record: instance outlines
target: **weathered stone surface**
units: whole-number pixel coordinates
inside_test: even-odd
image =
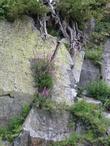
[[[56,38],[49,36],[47,40],[43,41],[38,30],[34,27],[34,24],[31,18],[27,17],[24,18],[20,20],[17,20],[13,23],[12,23],[5,21],[0,21],[0,120],[0,124],[5,123],[2,121],[4,121],[8,120],[11,115],[15,115],[20,112],[23,105],[28,103],[29,104],[33,101],[32,96],[34,93],[36,89],[34,87],[32,68],[33,64],[36,60],[36,58],[46,58],[46,57],[50,58],[52,55],[56,47],[57,43]],[[55,65],[54,82],[53,92],[52,96],[52,100],[54,100],[60,103],[63,102],[67,104],[71,104],[73,102],[74,98],[76,95],[76,89],[74,88],[75,84],[79,79],[82,62],[82,61],[84,61],[79,59],[83,57],[80,57],[82,53],[77,53],[75,61],[75,66],[72,71],[71,67],[74,64],[72,59],[66,48],[62,42],[56,56],[54,61]],[[70,79],[70,75],[71,73],[71,77]],[[74,80],[76,81],[74,84]]]
[[[77,50],[73,57],[74,64],[73,73],[74,79],[76,84],[79,83],[80,79],[81,72],[84,59],[85,52],[82,50],[83,51],[79,51]]]
[[[108,39],[105,44],[104,50],[103,59],[102,72],[103,79],[109,84],[110,84],[110,39]]]
[[[47,38],[49,40],[44,42],[41,38],[39,31],[37,31],[31,18],[27,17],[24,18],[20,20],[17,20],[13,23],[12,23],[5,21],[0,21],[0,125],[5,123],[12,115],[15,115],[20,112],[23,105],[25,104],[29,104],[31,103],[33,99],[32,97],[35,92],[33,75],[32,70],[31,71],[33,61],[39,56],[40,57],[44,57],[48,53],[45,51],[50,50],[48,51],[51,55],[55,47],[56,41],[56,40],[51,37]]]
[[[90,97],[85,97],[85,96],[82,98],[78,98],[78,101],[84,100],[85,101],[88,103],[90,103],[96,105],[97,105],[97,106],[102,104],[101,101],[94,99]]]
[[[55,81],[54,83],[52,95],[52,100],[54,100],[59,103],[65,102],[63,103],[70,105],[71,105],[73,101],[74,103],[74,97],[76,96],[76,92],[74,88],[74,84],[73,86],[71,85],[76,83],[72,83],[70,78],[70,74],[72,74],[72,80],[74,81],[73,73],[71,69],[71,66],[73,66],[73,61],[68,51],[66,50],[64,45],[62,44],[61,44],[58,51],[54,61],[55,66],[54,77],[54,81]]]
[[[29,132],[24,131],[19,135],[20,136],[16,138],[13,143],[13,146],[29,146],[30,142],[30,139]],[[36,146],[37,146],[37,145],[36,144]]]
[[[57,39],[51,36],[48,36],[48,39],[44,41],[41,37],[39,32],[34,26],[32,19],[28,17],[24,17],[23,19],[17,20],[13,23],[5,21],[0,21],[0,126],[6,124],[9,119],[13,116],[18,114],[21,110],[23,105],[31,103],[33,99],[32,97],[36,90],[34,86],[34,81],[32,68],[38,58],[46,58],[50,59],[56,47],[57,43]],[[84,56],[84,51],[77,51],[74,58],[71,57],[63,42],[61,42],[60,46],[56,55],[55,54],[54,63],[53,83],[54,85],[52,91],[52,100],[60,104],[64,103],[68,105],[72,104],[77,93],[76,89],[76,85],[79,81],[80,74]],[[24,125],[24,131],[29,132],[31,144],[30,146],[48,146],[48,142],[55,141],[59,141],[64,139],[68,137],[74,129],[68,127],[70,116],[68,112],[62,111],[55,111],[47,112],[49,111],[38,110],[32,109]],[[27,146],[28,136],[24,133],[14,141],[14,146]]]
[[[82,86],[84,86],[88,83],[92,81],[96,80],[100,78],[100,72],[99,68],[94,65],[91,61],[86,59],[86,61],[85,59],[82,67],[82,69],[80,79],[79,85]]]
[[[68,112],[64,111],[56,111],[58,110],[52,111],[48,111],[32,109],[25,123],[24,124],[23,128],[25,131],[29,131],[30,132],[30,136],[32,137],[36,137],[41,138],[47,140],[59,141],[66,138],[69,135],[70,131],[69,124],[70,118],[70,114]],[[34,120],[31,120],[32,119]]]

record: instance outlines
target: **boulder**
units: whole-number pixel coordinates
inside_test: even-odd
[[[47,40],[42,40],[40,32],[36,28],[32,19],[26,16],[25,15],[22,19],[18,19],[12,23],[5,20],[0,21],[0,126],[6,125],[10,118],[17,115],[21,112],[22,108],[25,104],[30,105],[33,100],[33,95],[37,92],[37,88],[35,88],[34,76],[33,71],[33,66],[37,63],[37,59],[50,59],[54,52],[57,45],[57,38],[48,35]],[[31,146],[47,146],[52,141],[60,141],[65,139],[69,137],[73,129],[68,127],[70,119],[70,114],[65,111],[57,111],[57,110],[49,112],[51,111],[40,110],[32,108],[24,124],[23,128],[24,132],[14,141],[13,146],[28,146],[30,140]],[[62,41],[61,42],[53,60],[53,84],[52,95],[51,100],[56,103],[60,106],[60,104],[68,105],[72,105],[77,94],[77,84],[79,81],[82,66],[84,57],[84,51],[76,51],[75,56],[72,58],[69,52]]]
[[[61,141],[64,140],[70,136],[70,134],[74,131],[74,127],[69,127],[69,124],[71,120],[71,116],[70,113],[63,110],[60,111],[56,109],[57,110],[47,111],[34,108],[30,111],[30,112],[23,126],[23,131],[25,132],[26,130],[29,134],[30,132],[30,141],[29,146],[48,146],[49,143],[57,141]],[[24,140],[21,138],[20,137],[21,141],[19,141],[19,145],[19,146],[22,146],[22,144]],[[18,146],[18,145],[14,145],[14,146]],[[22,135],[21,136],[22,138]]]
[[[87,59],[85,59],[83,63],[81,74],[80,79],[79,85],[83,87],[89,83],[90,82],[96,80],[100,78],[100,69],[92,63],[93,62]]]
[[[34,81],[32,69],[33,61],[38,57],[43,57],[48,54],[47,53],[48,51],[51,55],[52,54],[55,47],[56,41],[57,40],[50,37],[49,36],[48,41],[43,41],[39,32],[35,27],[34,24],[33,20],[30,18],[25,16],[24,18],[16,20],[14,23],[7,22],[6,20],[0,21],[0,125],[4,125],[8,120],[8,119],[17,114],[21,111],[22,107],[26,104],[30,104],[32,102],[34,93],[36,92],[36,90],[34,86]]]
[[[105,81],[109,84],[110,84],[110,39],[108,39],[105,44],[104,49],[103,57],[102,70],[102,76]]]

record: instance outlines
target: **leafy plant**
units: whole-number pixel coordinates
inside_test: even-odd
[[[9,20],[14,20],[16,18],[25,14],[31,14],[38,15],[42,15],[48,11],[47,7],[40,2],[41,1],[31,0],[15,0],[17,1],[11,0],[1,0],[0,3],[0,16],[3,17],[7,18]]]
[[[53,143],[53,144],[48,145],[50,146],[77,146],[78,142],[79,142],[81,137],[80,138],[80,134],[79,136],[75,131],[73,135],[72,133],[71,135],[67,140]]]
[[[60,34],[58,30],[55,28],[51,26],[47,26],[49,27],[47,29],[49,34],[56,37],[59,37]]]
[[[79,122],[83,124],[85,128],[85,130],[87,130],[88,132],[88,130],[92,131],[92,132],[95,138],[96,136],[99,137],[104,135],[104,133],[106,133],[108,123],[104,118],[102,115],[101,111],[99,110],[101,109],[97,109],[99,108],[95,106],[97,105],[93,105],[85,102],[86,101],[81,101],[76,103],[71,107],[71,109],[70,110],[73,116],[73,121],[74,119],[75,123]]]
[[[82,134],[76,131],[72,131],[74,132],[70,135],[70,137],[63,141],[52,143],[54,144],[48,145],[51,146],[76,146],[80,144],[86,145],[89,144],[96,146],[109,146],[110,142],[109,140],[109,136],[105,136],[105,134],[109,125],[109,121],[103,117],[102,113],[100,108],[95,105],[93,105],[84,101],[79,101],[81,102],[76,102],[70,109],[70,111],[73,117],[73,121],[72,121],[76,126],[78,122],[82,123],[82,124],[85,129]]]
[[[94,81],[88,84],[86,89],[87,89],[88,94],[94,98],[103,101],[101,102],[105,102],[105,100],[110,98],[110,86],[103,80],[96,80],[98,81]]]
[[[110,112],[110,99],[106,99],[104,103],[104,106],[105,110]]]
[[[52,76],[51,71],[51,66],[49,64],[48,60],[40,60],[38,59],[36,64],[35,67],[35,76],[34,74],[35,82],[35,86],[38,87],[39,91],[43,91],[45,87],[47,90],[52,88],[53,84]]]
[[[64,16],[68,19],[72,19],[76,21],[80,24],[84,22],[86,20],[92,16],[98,17],[100,17],[98,16],[103,17],[103,9],[106,4],[107,0],[60,0],[58,4],[58,8],[63,16]]]
[[[94,48],[90,49],[92,48],[88,49],[87,47],[86,51],[85,58],[92,60],[95,65],[99,65],[100,66],[101,65],[102,57],[102,52],[103,54],[102,48]]]
[[[33,102],[34,107],[36,107],[40,109],[44,109],[50,111],[52,110],[54,106],[54,101],[53,103],[51,99],[48,98],[50,97],[46,98],[45,96],[38,95],[36,96],[35,94],[34,100],[34,104]]]
[[[10,119],[10,120],[7,127],[5,128],[0,128],[0,138],[1,136],[3,140],[9,140],[7,141],[12,142],[15,137],[16,139],[17,135],[18,137],[22,129],[22,125],[25,119],[28,114],[30,109],[29,106],[25,105],[22,110],[21,114],[18,116],[16,116]]]

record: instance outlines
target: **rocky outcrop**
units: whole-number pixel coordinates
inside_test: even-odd
[[[70,136],[70,135],[74,130],[73,128],[69,127],[71,117],[69,113],[65,111],[61,110],[61,111],[56,110],[50,111],[40,110],[33,108],[30,113],[28,117],[27,118],[26,122],[24,123],[23,130],[25,131],[29,131],[30,135],[30,137],[31,141],[29,146],[32,144],[32,146],[34,146],[34,141],[40,143],[40,146],[48,146],[48,142],[49,143],[53,141],[60,141],[65,139]]]
[[[85,59],[83,63],[81,74],[80,79],[79,85],[83,87],[84,86],[88,84],[89,82],[99,79],[101,75],[100,74],[100,69],[91,62],[90,60],[86,59]]]
[[[23,105],[31,103],[33,99],[32,97],[35,92],[34,84],[34,80],[32,70],[31,70],[34,60],[39,57],[42,58],[46,56],[47,56],[47,54],[51,56],[54,50],[57,43],[56,39],[51,37],[50,36],[46,42],[45,40],[45,42],[41,39],[40,34],[34,26],[34,22],[30,18],[26,17],[22,20],[17,20],[13,23],[10,23],[6,21],[1,21],[0,24],[0,125],[5,124],[8,119],[12,116],[17,114],[20,112]],[[65,58],[66,52],[67,54],[65,47],[61,50],[65,50],[65,54],[60,54]],[[63,83],[62,82],[60,89],[58,90],[61,90]],[[62,100],[64,100],[63,96],[67,95],[63,94]],[[54,91],[57,92],[58,88]],[[61,68],[61,64],[59,62],[60,66]],[[65,85],[66,87],[66,82]]]
[[[102,70],[102,76],[105,81],[109,84],[110,84],[110,39],[108,39],[105,44],[104,49],[103,59]]]
[[[42,59],[46,58],[50,59],[55,50],[57,43],[57,38],[50,36],[48,36],[47,40],[43,41],[39,32],[36,28],[32,19],[25,16],[24,18],[16,20],[13,24],[4,20],[0,22],[0,126],[7,124],[8,120],[12,117],[20,113],[22,108],[25,104],[31,104],[33,100],[33,95],[37,90],[34,85],[33,69],[32,69],[36,62],[38,58]],[[62,110],[60,111],[45,111],[32,108],[25,123],[24,122],[23,131],[24,131],[14,142],[13,146],[28,146],[30,140],[32,146],[41,145],[47,146],[47,143],[53,141],[58,141],[63,140],[68,137],[73,129],[68,128],[70,117],[69,113]],[[60,104],[70,105],[74,103],[74,100],[77,94],[77,83],[79,82],[80,76],[84,55],[84,51],[76,51],[74,56],[72,58],[69,52],[65,46],[63,41],[61,41],[57,52],[53,61],[54,68],[53,72],[53,84],[52,95],[51,100],[56,103],[60,106]]]

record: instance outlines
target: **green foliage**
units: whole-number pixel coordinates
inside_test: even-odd
[[[102,34],[104,36],[110,36],[110,15],[109,15],[105,13],[103,18],[99,21],[96,21],[95,32]],[[109,11],[110,13],[110,10]]]
[[[81,101],[76,103],[71,108],[70,110],[73,116],[73,121],[74,119],[75,123],[79,123],[78,122],[82,123],[87,131],[92,131],[92,132],[94,136],[95,139],[96,135],[98,137],[103,136],[106,132],[108,123],[104,117],[103,117],[100,109],[94,105],[87,103],[85,101]]]
[[[0,128],[0,138],[1,136],[3,140],[9,140],[7,141],[12,142],[15,137],[16,139],[17,135],[18,137],[22,129],[22,125],[25,120],[25,119],[28,114],[30,109],[29,106],[25,105],[22,110],[22,113],[18,116],[11,118],[9,122],[7,127],[5,128]]]
[[[93,105],[84,101],[79,101],[81,102],[76,102],[70,109],[70,111],[73,117],[73,121],[72,122],[77,124],[78,123],[82,124],[85,129],[81,134],[80,132],[80,134],[75,131],[73,132],[69,138],[64,141],[54,143],[49,146],[76,146],[80,144],[86,145],[88,143],[95,146],[109,146],[110,142],[109,137],[107,136],[105,136],[105,134],[109,125],[109,121],[103,117],[102,113],[100,108],[95,105]]]
[[[85,58],[92,60],[95,65],[101,65],[102,57],[103,52],[102,48],[98,47],[100,48],[93,48],[87,49],[89,48],[86,49]]]
[[[110,99],[106,99],[104,102],[104,108],[106,111],[110,111]]]
[[[102,101],[103,102],[105,102],[105,100],[110,98],[110,87],[106,82],[102,80],[97,80],[99,81],[95,81],[91,82],[87,87],[87,90],[88,94],[94,98],[95,98]]]
[[[68,139],[64,141],[56,142],[48,146],[77,146],[77,145],[80,140],[80,135],[78,135],[75,131],[74,134],[71,135]]]
[[[46,97],[39,94],[38,95],[34,95],[34,99],[33,106],[37,108],[42,109],[49,111],[56,110],[61,110],[59,111],[63,110],[67,110],[68,111],[69,110],[69,106],[64,103],[58,103],[54,101],[51,101],[53,100],[49,97]]]
[[[96,138],[98,139],[93,142],[94,146],[110,146],[110,136],[107,137],[103,138],[105,137]]]
[[[49,34],[56,37],[60,37],[58,36],[60,35],[58,30],[57,30],[51,26],[47,26],[49,27],[47,29]]]
[[[25,14],[29,14],[42,15],[46,12],[48,11],[47,7],[42,4],[41,2],[34,0],[0,0],[0,17],[4,17],[10,20],[13,20],[18,17]]]
[[[96,81],[89,83],[87,87],[86,86],[87,93],[88,91],[89,96],[91,96],[96,99],[100,100],[103,104],[104,109],[108,111],[110,111],[110,87],[106,82],[102,80],[97,80],[99,81]]]
[[[51,111],[52,110],[54,106],[54,101],[53,103],[51,99],[48,98],[50,97],[47,98],[43,96],[39,95],[36,96],[35,94],[34,99],[34,104],[33,102],[34,107],[41,109],[46,109],[44,110]]]
[[[106,38],[106,37],[110,36],[110,20],[107,20],[106,17],[100,21],[97,21],[96,23],[95,30],[92,34],[92,41],[93,39],[95,43],[97,43],[104,42]]]
[[[71,19],[72,17],[72,19],[77,21],[80,24],[84,22],[86,20],[92,16],[100,17],[98,16],[102,17],[103,13],[103,9],[107,1],[108,0],[60,0],[58,4],[58,8],[63,16],[67,17],[67,19]]]
[[[35,73],[34,77],[35,79],[35,83],[36,85],[35,86],[39,88],[37,89],[43,90],[44,88],[49,89],[51,89],[53,85],[53,83],[51,71],[51,66],[50,66],[48,61],[44,59],[45,60],[37,60],[37,62],[35,66]]]

